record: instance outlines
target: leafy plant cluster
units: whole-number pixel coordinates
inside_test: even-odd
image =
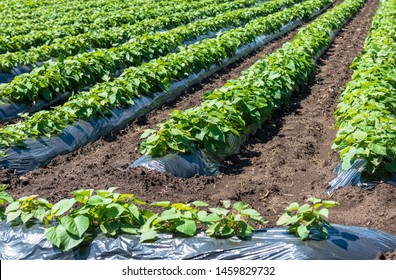
[[[141,137],[146,139],[141,143],[140,150],[144,154],[156,157],[163,156],[168,153],[188,153],[200,149],[220,157],[229,155],[230,139],[233,137],[251,133],[251,126],[260,127],[264,120],[269,117],[274,109],[288,104],[290,94],[308,81],[311,73],[315,70],[315,61],[323,49],[329,46],[332,40],[331,34],[340,28],[351,15],[357,12],[365,0],[347,0],[329,11],[301,30],[291,42],[285,44],[275,52],[258,61],[241,75],[238,79],[229,81],[221,88],[205,94],[204,101],[201,105],[182,111],[175,110],[166,122],[158,125],[159,130],[146,130]]]
[[[180,52],[170,54],[157,60],[153,60],[138,67],[125,70],[122,76],[111,81],[93,86],[90,90],[76,95],[62,106],[56,108],[52,111],[42,111],[28,117],[23,121],[0,128],[0,144],[4,147],[16,145],[23,145],[23,140],[44,136],[50,137],[59,133],[67,126],[79,119],[87,120],[103,116],[112,109],[119,106],[129,106],[134,103],[134,100],[144,94],[167,90],[173,81],[181,80],[191,73],[197,73],[204,69],[208,69],[215,64],[221,62],[228,57],[233,57],[238,48],[254,41],[257,36],[277,32],[288,22],[302,18],[306,19],[310,17],[314,11],[319,10],[331,2],[328,0],[310,0],[266,17],[256,19],[242,27],[227,31],[217,38],[206,39],[182,49]],[[268,3],[271,10],[280,8],[279,4],[290,0],[282,0]],[[211,21],[206,29],[215,28],[219,23]],[[231,20],[238,20],[234,12]],[[159,52],[157,44],[152,52]],[[183,32],[174,35],[180,37]],[[81,70],[76,65],[76,72]],[[191,34],[199,33],[198,29]],[[174,46],[170,42],[166,45]],[[151,51],[147,47],[144,51]],[[163,32],[159,37],[168,32]],[[186,33],[190,31],[183,29]]]
[[[146,18],[155,18],[164,14],[172,13],[179,11],[187,10],[196,8],[196,3],[191,5],[184,1],[178,5],[168,4],[173,1],[167,1],[168,6],[164,6],[164,4],[134,5],[130,3],[124,6],[124,9],[118,9],[108,12],[109,11],[102,12],[100,17],[91,15],[89,9],[82,17],[77,10],[75,14],[69,14],[69,19],[67,19],[67,24],[60,25],[47,23],[45,30],[31,30],[26,34],[21,34],[13,36],[0,36],[0,53],[12,52],[24,50],[29,48],[51,43],[54,39],[68,36],[72,36],[92,30],[103,28],[130,22],[134,22]],[[70,21],[70,17],[76,19],[75,21]]]
[[[277,222],[277,226],[288,226],[288,231],[298,236],[303,240],[307,238],[314,228],[318,231],[322,238],[326,239],[328,235],[327,227],[331,227],[327,220],[329,213],[329,208],[334,207],[339,205],[339,203],[335,201],[327,200],[322,200],[311,196],[308,200],[309,204],[307,203],[300,206],[297,202],[292,203],[285,209],[285,213],[281,215]]]
[[[68,36],[64,38],[57,38],[52,41],[40,46],[32,48],[26,51],[22,51],[0,55],[0,72],[9,72],[15,67],[21,65],[29,65],[33,66],[37,63],[54,58],[65,57],[77,54],[81,52],[85,52],[91,48],[108,48],[128,41],[140,35],[164,30],[187,24],[195,20],[209,17],[235,9],[250,6],[256,3],[256,0],[238,0],[236,1],[223,3],[219,4],[212,1],[199,1],[201,8],[197,5],[195,5],[196,10],[177,12],[167,9],[160,12],[164,15],[153,18],[149,17],[135,23],[127,23],[120,26],[106,27],[99,29],[95,29],[73,36]]]
[[[342,94],[338,108],[335,114],[338,128],[337,136],[332,147],[339,152],[344,170],[350,167],[355,160],[360,158],[366,160],[367,164],[365,172],[367,176],[385,177],[396,173],[396,49],[396,0],[382,0],[373,21],[363,52],[354,61],[351,67],[354,71],[351,81],[347,85]]]
[[[131,194],[123,194],[116,192],[116,188],[111,188],[107,190],[100,190],[84,189],[73,192],[73,198],[62,200],[53,205],[46,200],[33,195],[28,197],[23,197],[13,202],[12,198],[0,192],[0,199],[10,202],[4,211],[9,223],[23,223],[27,225],[38,220],[46,225],[45,235],[48,240],[57,247],[68,250],[78,245],[82,242],[92,239],[100,232],[109,236],[115,236],[119,234],[139,234],[142,242],[156,240],[159,233],[168,233],[188,237],[194,236],[200,231],[204,229],[209,236],[219,238],[227,238],[233,236],[245,238],[254,232],[253,223],[263,224],[267,222],[258,212],[242,202],[232,203],[228,200],[222,201],[221,206],[212,208],[206,203],[201,201],[194,201],[188,204],[180,203],[171,203],[167,201],[155,202],[149,205]],[[162,209],[158,213],[148,210],[145,206]]]

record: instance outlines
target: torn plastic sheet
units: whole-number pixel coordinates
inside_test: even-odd
[[[357,186],[361,187],[365,189],[371,189],[375,187],[378,183],[384,182],[396,186],[396,175],[393,175],[393,177],[385,179],[385,177],[383,181],[367,181],[362,178],[362,173],[365,169],[368,163],[363,159],[357,159],[349,168],[342,172],[342,165],[341,163],[337,165],[333,172],[336,176],[329,184],[329,188],[325,193],[330,195],[336,190],[343,187],[350,186]]]
[[[296,20],[283,26],[279,32],[268,35],[258,36],[255,41],[238,49],[234,57],[225,59],[220,63],[198,73],[189,75],[186,79],[172,83],[169,90],[165,92],[159,92],[135,99],[135,103],[126,109],[116,108],[111,111],[111,116],[104,118],[88,121],[80,120],[68,127],[58,136],[50,137],[41,137],[37,139],[29,139],[24,142],[25,147],[10,147],[5,150],[5,156],[0,157],[0,168],[9,168],[14,170],[19,173],[24,173],[35,169],[40,166],[44,166],[53,158],[59,155],[71,152],[87,144],[96,140],[100,137],[123,127],[130,122],[167,102],[176,98],[181,92],[206,78],[256,49],[300,25],[304,21],[300,20]],[[313,17],[322,12],[325,8],[316,12],[311,16]]]
[[[255,231],[250,240],[242,240],[235,237],[227,239],[214,239],[202,233],[190,238],[175,237],[169,234],[161,234],[159,240],[151,243],[139,243],[139,236],[129,235],[122,235],[115,237],[110,237],[100,234],[89,243],[82,244],[77,247],[65,252],[55,247],[45,239],[43,226],[37,225],[27,228],[23,225],[17,226],[1,223],[0,228],[0,260],[31,260],[35,259],[54,260],[97,260],[112,259],[125,260],[129,259],[146,260],[185,260],[214,259],[225,260],[240,259],[253,260],[257,259],[264,260],[366,260],[375,259],[378,253],[393,251],[396,247],[396,236],[375,229],[338,225],[329,228],[329,238],[325,240],[319,238],[319,234],[313,233],[310,239],[302,241],[297,237],[286,232],[285,228],[264,229]]]

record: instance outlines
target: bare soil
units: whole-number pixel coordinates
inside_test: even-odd
[[[238,77],[240,73],[266,54],[275,50],[294,37],[298,30],[290,32],[247,57],[237,62],[183,93],[180,97],[130,124],[122,130],[100,139],[75,152],[55,158],[45,167],[20,176],[9,170],[0,171],[0,182],[10,184],[8,192],[15,197],[26,195],[37,194],[53,202],[69,196],[72,191],[82,188],[107,188],[113,186],[119,187],[119,191],[131,193],[144,200],[166,200],[185,202],[200,199],[214,205],[223,199],[241,200],[248,203],[260,212],[270,221],[265,227],[276,227],[275,222],[286,206],[292,202],[303,202],[310,195],[322,198],[328,198],[324,193],[334,176],[332,171],[339,162],[338,154],[330,148],[336,133],[333,114],[336,109],[342,89],[351,78],[352,72],[349,66],[362,49],[373,17],[378,7],[378,0],[369,0],[358,14],[350,20],[338,34],[330,47],[317,63],[317,72],[311,83],[293,96],[290,108],[275,113],[272,119],[268,121],[258,133],[250,138],[241,150],[240,154],[230,157],[221,168],[222,174],[216,177],[196,177],[188,179],[176,178],[168,174],[161,174],[141,168],[127,169],[129,165],[139,157],[139,137],[144,129],[155,127],[157,123],[164,121],[174,109],[182,110],[199,104],[205,91],[220,87],[228,80]],[[386,184],[381,184],[369,191],[356,187],[348,187],[336,191],[331,198],[342,203],[339,207],[331,209],[329,221],[333,223],[376,228],[396,235],[396,188]]]

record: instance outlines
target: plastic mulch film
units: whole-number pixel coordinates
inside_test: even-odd
[[[43,137],[37,139],[30,139],[24,142],[26,148],[12,147],[5,150],[6,155],[0,158],[0,168],[8,168],[16,170],[19,173],[23,173],[33,170],[38,167],[46,165],[51,159],[59,155],[71,152],[85,145],[98,139],[99,137],[121,128],[135,119],[143,115],[165,103],[170,101],[177,97],[181,92],[204,79],[263,45],[293,29],[302,24],[302,19],[286,24],[279,32],[268,35],[257,37],[255,41],[238,49],[234,57],[225,59],[218,65],[214,65],[207,70],[203,70],[196,74],[189,75],[186,79],[173,83],[168,91],[155,93],[149,96],[143,96],[136,99],[134,104],[125,109],[116,108],[112,110],[110,117],[89,121],[79,121],[67,128],[58,136],[49,138]],[[312,17],[322,12],[325,8],[314,13]]]
[[[2,222],[0,226],[0,260],[31,260],[35,259],[54,260],[106,260],[115,259],[124,260],[128,259],[147,260],[180,260],[219,259],[223,260],[242,259],[253,260],[257,259],[264,260],[374,260],[378,253],[393,251],[396,247],[396,236],[374,229],[339,225],[335,225],[329,229],[329,238],[325,240],[321,239],[314,233],[309,240],[302,241],[297,237],[287,233],[284,228],[278,228],[255,231],[250,240],[242,240],[235,237],[227,239],[213,239],[202,233],[195,237],[187,238],[174,237],[168,234],[161,234],[159,240],[151,243],[139,243],[139,236],[129,235],[121,235],[117,237],[108,237],[100,234],[89,243],[85,243],[66,252],[55,247],[46,240],[43,227],[36,225],[28,229],[24,226],[11,226]]]
[[[346,170],[342,172],[341,163],[337,165],[333,172],[336,176],[329,184],[329,188],[326,192],[326,194],[331,194],[336,190],[343,187],[350,186],[357,186],[361,187],[365,189],[371,189],[381,182],[387,183],[396,186],[396,174],[392,177],[388,178],[384,178],[384,180],[380,181],[367,181],[362,178],[362,173],[365,169],[367,165],[366,161],[363,159],[358,159]]]

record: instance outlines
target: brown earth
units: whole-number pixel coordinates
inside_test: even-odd
[[[144,200],[166,200],[185,202],[199,199],[206,201],[213,205],[224,199],[241,200],[248,203],[260,212],[270,221],[265,227],[276,227],[275,222],[286,206],[294,201],[301,202],[311,195],[321,198],[329,198],[324,193],[327,189],[328,184],[334,177],[332,171],[339,161],[337,153],[331,150],[331,146],[336,132],[333,114],[336,108],[341,90],[350,79],[352,74],[349,66],[362,49],[374,14],[378,6],[378,0],[369,0],[362,9],[339,33],[331,46],[317,63],[318,71],[312,82],[297,95],[293,96],[290,109],[276,112],[257,134],[247,141],[240,153],[227,159],[221,169],[222,173],[216,177],[196,177],[188,179],[176,178],[168,174],[161,174],[141,168],[127,169],[130,164],[139,157],[139,137],[144,129],[153,128],[156,124],[165,120],[174,109],[182,110],[199,104],[205,91],[220,87],[229,79],[238,77],[240,73],[266,54],[275,50],[295,36],[297,30],[289,33],[229,67],[183,93],[174,101],[152,112],[121,130],[99,140],[75,152],[53,159],[48,166],[20,176],[5,170],[0,172],[0,182],[10,184],[8,192],[16,198],[24,195],[37,194],[53,202],[69,196],[72,191],[82,188],[105,188],[113,186],[119,187],[119,191],[132,193]],[[396,188],[386,184],[379,184],[372,190],[364,190],[358,187],[348,187],[336,191],[331,198],[342,203],[339,207],[331,209],[329,221],[333,223],[376,228],[396,235]]]

